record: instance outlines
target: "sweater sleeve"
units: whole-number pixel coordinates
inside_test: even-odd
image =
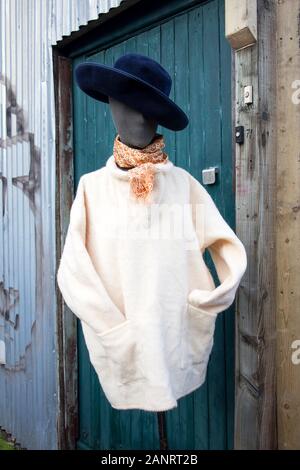
[[[70,213],[70,220],[60,261],[57,273],[57,282],[64,300],[70,309],[76,316],[87,324],[98,334],[102,333],[125,320],[125,317],[113,302],[95,269],[86,247],[86,212],[84,178],[84,174],[79,181],[75,198],[74,198]]]
[[[210,253],[216,269],[220,282],[220,284],[212,290],[193,289],[189,294],[188,299],[190,303],[197,307],[202,309],[211,314],[217,314],[225,310],[233,303],[238,286],[247,266],[247,258],[245,248],[234,232],[221,215],[209,193],[206,190],[195,178],[191,176],[191,198],[194,224],[196,224],[196,231],[202,253],[207,248]],[[196,213],[201,214],[197,221]]]

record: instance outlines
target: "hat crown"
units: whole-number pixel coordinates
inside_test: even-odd
[[[148,83],[161,91],[168,96],[171,90],[172,80],[170,76],[166,70],[157,62],[149,57],[142,55],[133,53],[129,53],[119,57],[114,64],[114,68],[121,70],[137,77]]]

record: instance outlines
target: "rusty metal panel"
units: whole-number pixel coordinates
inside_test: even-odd
[[[13,435],[21,446],[31,449],[56,449],[58,444],[57,426],[59,404],[57,336],[62,333],[57,331],[55,274],[56,270],[55,213],[56,163],[54,84],[52,54],[52,45],[99,15],[122,4],[119,0],[27,0],[1,0],[0,5],[1,38],[0,65],[0,268],[0,426]]]

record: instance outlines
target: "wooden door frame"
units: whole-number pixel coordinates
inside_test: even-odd
[[[274,51],[271,44],[274,31],[274,0],[256,0],[259,14],[257,43],[252,47],[233,53],[232,72],[232,130],[238,123],[251,131],[251,136],[245,140],[245,145],[240,146],[233,143],[233,162],[235,169],[233,188],[236,194],[236,232],[245,245],[248,253],[248,269],[237,294],[236,309],[236,364],[235,368],[236,382],[235,418],[235,448],[277,448],[276,419],[276,391],[275,376],[273,372],[275,348],[275,274],[272,263],[274,256],[274,206],[275,188],[272,182],[276,157],[273,135],[275,123],[272,114],[274,107],[274,86],[270,85],[274,76]],[[78,40],[77,35],[73,34],[53,47],[53,61],[55,96],[56,130],[56,246],[57,268],[69,221],[69,214],[74,195],[73,163],[72,68],[73,56],[72,50]],[[78,435],[77,348],[77,319],[65,304],[57,287],[57,315],[58,383],[59,405],[57,426],[58,430],[58,449],[75,449]],[[111,15],[106,14],[80,30],[81,53],[87,51],[87,44],[94,48],[93,38],[94,30]],[[247,109],[240,104],[242,100],[242,84],[254,83],[256,106]],[[113,9],[116,16],[137,2],[136,9],[148,1],[128,0],[120,7]],[[252,214],[256,196],[262,191],[267,194],[265,204]],[[200,4],[201,0],[186,0],[184,9],[181,0],[173,0],[178,3],[178,11]],[[254,163],[263,167],[264,171],[262,176],[253,169]],[[113,40],[117,43],[124,29],[119,28]],[[251,191],[245,191],[249,182],[250,173]],[[251,332],[248,327],[248,314],[251,318]],[[258,238],[253,249],[253,239],[258,233]],[[249,421],[249,413],[256,418],[253,422]],[[252,218],[249,228],[249,213]],[[250,369],[254,375],[246,374]],[[264,257],[261,262],[258,256]],[[243,351],[248,347],[247,354]]]
[[[60,259],[69,222],[70,209],[74,198],[74,183],[73,152],[72,140],[73,134],[72,95],[72,61],[59,53],[57,49],[53,49],[53,65],[55,88],[55,108],[56,118],[55,122],[56,138],[56,193],[55,197],[56,205],[56,273]],[[56,317],[57,331],[56,343],[58,355],[57,373],[58,413],[57,423],[58,449],[75,449],[78,432],[78,402],[77,379],[78,372],[77,355],[77,323],[76,318],[66,305],[56,282],[57,313]]]
[[[230,41],[235,47],[244,45],[246,36],[249,40],[248,47],[239,48],[233,53],[235,57],[235,69],[232,80],[235,91],[233,95],[233,126],[245,126],[245,140],[243,145],[234,144],[235,160],[236,232],[245,245],[248,257],[248,267],[239,288],[236,303],[235,428],[235,449],[277,449],[276,356],[276,191],[276,167],[277,163],[276,122],[276,0],[233,0],[226,0],[226,14],[229,23],[233,17]],[[253,85],[253,105],[244,104],[244,86]],[[248,26],[256,36],[255,40],[245,33]]]

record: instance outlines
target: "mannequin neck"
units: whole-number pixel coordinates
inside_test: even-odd
[[[120,135],[119,133],[119,138],[122,143],[127,146],[134,149],[139,149],[141,150],[147,147],[147,145],[148,145],[154,142],[155,139],[158,135],[159,134],[155,132],[154,136],[153,137],[150,142],[149,142],[145,145],[142,147],[135,145],[129,141],[129,143],[127,138],[126,140],[126,137],[124,142]],[[144,139],[147,140],[148,142],[148,139]],[[146,138],[146,133],[145,136]]]

